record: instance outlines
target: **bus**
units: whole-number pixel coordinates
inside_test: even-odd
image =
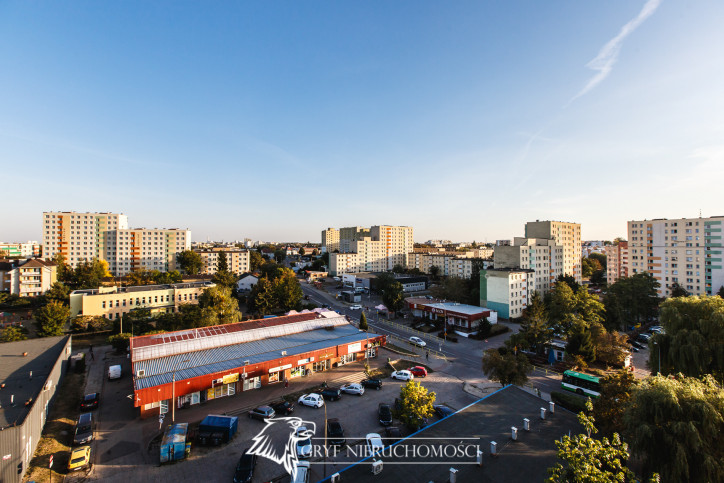
[[[574,392],[580,395],[584,395],[596,398],[600,397],[600,378],[593,376],[569,370],[566,370],[563,375],[562,382],[562,389]]]

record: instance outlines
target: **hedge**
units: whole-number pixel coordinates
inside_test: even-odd
[[[586,398],[582,398],[575,395],[556,391],[551,392],[551,397],[552,401],[564,408],[575,413],[585,411]]]

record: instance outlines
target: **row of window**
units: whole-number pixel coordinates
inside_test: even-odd
[[[127,301],[129,306],[134,306],[134,298],[131,298],[125,299],[119,299],[107,301],[102,301],[101,305],[103,309],[108,308],[113,308],[115,303],[115,307],[127,307]],[[185,293],[183,294],[178,294],[178,302],[198,300],[198,293],[189,294]],[[159,303],[159,297],[160,299],[160,303],[164,303],[164,295],[152,297],[148,296],[148,304]],[[146,305],[146,297],[135,297],[135,305]],[[176,294],[172,295],[165,295],[165,302],[176,302]]]

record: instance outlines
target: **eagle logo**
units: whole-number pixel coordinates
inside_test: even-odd
[[[252,438],[253,443],[248,453],[263,457],[282,465],[291,476],[292,480],[296,477],[298,460],[296,449],[297,442],[310,438],[315,434],[316,426],[314,422],[305,421],[297,417],[281,417],[272,419],[264,419],[265,425],[259,433]],[[287,435],[286,443],[280,443],[281,435]],[[301,427],[305,427],[307,431],[296,432]],[[271,433],[282,433],[275,437]]]

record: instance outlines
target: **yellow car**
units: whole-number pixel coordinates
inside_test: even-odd
[[[68,466],[68,470],[71,471],[79,470],[89,465],[90,461],[91,450],[90,446],[82,446],[72,450]]]

